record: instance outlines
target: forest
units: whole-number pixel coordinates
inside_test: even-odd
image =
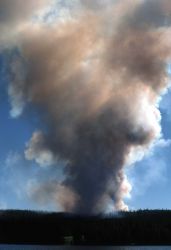
[[[0,210],[0,243],[17,244],[37,244],[60,245],[64,244],[85,245],[171,245],[171,210],[144,210],[125,212],[120,212],[102,215],[102,214],[92,216],[86,215],[78,215],[65,213],[47,212],[42,212],[19,210]]]

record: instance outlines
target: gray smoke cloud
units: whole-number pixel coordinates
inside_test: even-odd
[[[20,23],[24,21],[33,16],[34,13],[44,7],[51,1],[47,0],[35,0],[37,1],[30,0],[29,2],[25,2],[21,0],[1,0],[0,3],[0,21],[1,25],[6,25],[10,23],[11,24]]]
[[[87,3],[89,7],[79,15],[63,22],[53,23],[50,27],[44,24],[27,26],[27,29],[22,31],[19,37],[19,46],[22,57],[18,59],[14,58],[12,65],[13,80],[9,89],[12,106],[12,115],[16,116],[22,113],[25,105],[33,104],[41,110],[42,122],[46,124],[46,132],[36,131],[29,142],[25,151],[26,159],[35,161],[41,165],[55,164],[58,168],[58,160],[63,161],[65,166],[65,179],[61,182],[46,183],[39,187],[33,187],[30,192],[36,200],[43,196],[47,197],[48,192],[54,201],[60,203],[63,210],[81,213],[94,213],[104,211],[110,202],[115,210],[128,209],[123,198],[130,193],[131,187],[124,172],[126,166],[136,161],[138,152],[144,154],[161,135],[160,114],[158,107],[159,98],[167,87],[167,73],[166,68],[171,55],[171,34],[169,24],[171,5],[170,1],[139,1],[124,0],[122,1],[114,1],[110,9],[91,12],[91,1],[84,1],[84,9]],[[22,80],[18,80],[24,67],[25,73]],[[92,8],[96,8],[94,3]]]
[[[26,29],[28,24],[34,16],[38,15],[45,8],[49,5],[52,4],[52,0],[35,0],[37,1],[32,0],[28,1],[16,0],[0,0],[0,30],[1,34],[0,41],[0,49],[8,48],[12,45],[14,46],[18,41],[18,35],[21,30]]]

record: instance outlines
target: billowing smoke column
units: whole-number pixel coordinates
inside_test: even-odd
[[[171,34],[169,25],[170,21],[171,3],[166,0],[156,0],[140,1],[123,0],[110,2],[110,6],[105,7],[105,1],[82,1],[82,7],[69,18],[61,22],[57,21],[51,24],[29,25],[19,33],[18,37],[20,53],[20,57],[12,62],[13,80],[9,88],[9,92],[12,103],[11,115],[15,116],[19,115],[26,105],[32,104],[40,111],[42,122],[46,124],[45,132],[35,131],[26,148],[25,155],[28,160],[34,160],[41,165],[54,165],[59,168],[59,161],[64,163],[65,179],[61,182],[57,180],[53,183],[47,183],[35,190],[36,196],[54,192],[54,199],[61,205],[63,210],[81,213],[94,213],[105,210],[108,204],[112,204],[115,210],[121,209],[126,210],[127,206],[122,199],[129,194],[131,187],[124,173],[124,168],[128,165],[135,162],[139,156],[148,150],[161,135],[160,122],[160,114],[158,108],[159,97],[167,89],[167,64],[171,55]]]

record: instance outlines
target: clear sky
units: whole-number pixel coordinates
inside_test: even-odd
[[[15,117],[11,111],[11,100],[9,94],[9,86],[11,82],[10,60],[15,52],[16,47],[11,49],[7,48],[1,49],[0,56],[0,112],[1,116],[0,127],[0,208],[5,209],[28,209],[51,210],[58,210],[59,206],[54,201],[50,194],[46,194],[46,198],[42,197],[38,197],[30,195],[30,191],[37,183],[52,182],[56,179],[64,179],[63,168],[58,167],[54,172],[55,159],[53,159],[53,155],[43,155],[44,158],[36,160],[36,157],[31,160],[26,159],[25,150],[34,132],[38,130],[46,130],[46,125],[42,122],[41,115],[38,116],[38,111],[33,104],[26,107],[26,111]],[[163,95],[159,104],[159,109],[161,113],[161,128],[162,130],[160,138],[150,152],[145,155],[143,159],[126,168],[125,172],[132,187],[129,197],[123,198],[130,209],[171,209],[171,144],[171,90],[168,88],[167,92]],[[62,20],[66,18],[70,18],[70,11],[74,8],[76,9],[81,6],[79,1],[73,1],[72,5],[69,1],[63,1],[62,5],[59,1],[54,4],[52,8],[45,11],[46,14],[33,18],[34,22],[40,21],[50,23],[56,18]],[[101,5],[103,6],[105,1],[102,1],[100,6],[96,0],[91,8],[100,8]],[[91,2],[84,0],[83,4],[89,7]],[[169,69],[165,65],[167,73],[170,74]],[[112,1],[106,1],[110,5]],[[48,165],[49,160],[53,163]],[[59,160],[58,165],[62,164]],[[58,8],[57,12],[54,8]]]

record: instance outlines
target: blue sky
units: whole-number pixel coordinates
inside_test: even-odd
[[[128,171],[128,175],[131,180],[133,184],[132,197],[128,201],[130,208],[135,209],[147,208],[152,209],[160,208],[160,209],[164,208],[171,209],[171,201],[170,197],[171,187],[171,170],[170,166],[171,162],[171,143],[170,145],[171,132],[170,128],[171,124],[170,107],[171,109],[171,91],[169,90],[163,97],[160,104],[160,110],[162,118],[161,122],[163,138],[168,142],[162,146],[160,145],[155,147],[152,153],[140,162],[136,163],[134,167]]]
[[[52,204],[38,204],[32,200],[29,196],[28,191],[29,185],[37,180],[45,180],[51,179],[51,169],[42,168],[38,165],[33,162],[26,161],[24,155],[24,151],[26,146],[26,142],[28,142],[33,132],[38,128],[42,127],[38,119],[34,109],[32,111],[29,106],[26,116],[24,114],[16,119],[11,117],[10,112],[11,108],[8,95],[9,75],[7,62],[9,53],[0,55],[0,114],[1,112],[0,135],[1,138],[0,143],[0,208],[5,209],[22,209],[55,210],[57,207]],[[57,175],[61,175],[60,171]]]

